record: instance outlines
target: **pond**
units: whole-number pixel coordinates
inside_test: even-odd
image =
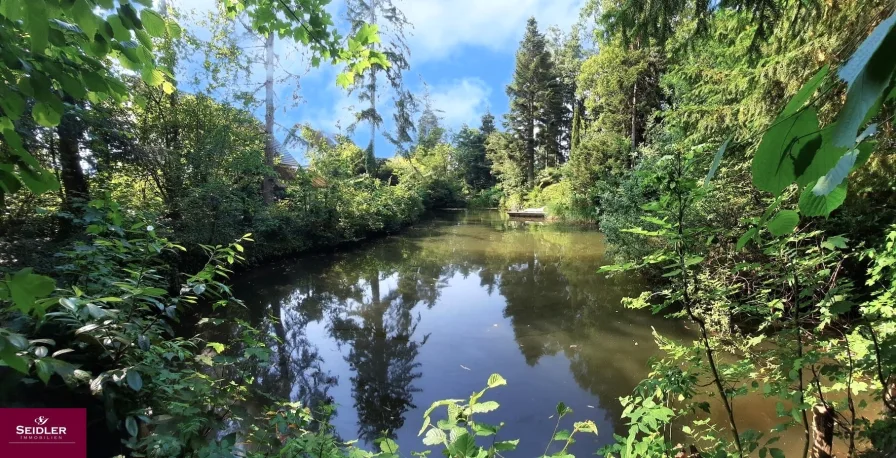
[[[425,448],[417,435],[425,409],[435,400],[464,397],[484,387],[490,373],[500,373],[509,384],[489,392],[486,399],[498,401],[502,407],[479,418],[489,423],[506,422],[499,439],[520,439],[519,456],[542,455],[555,425],[556,404],[561,400],[575,411],[564,424],[589,418],[597,423],[599,436],[583,435],[570,451],[579,456],[589,456],[626,429],[619,419],[622,408],[617,398],[627,395],[648,372],[650,357],[659,354],[652,336],[653,329],[667,337],[691,340],[694,335],[683,323],[623,308],[619,299],[643,292],[645,282],[634,276],[603,277],[595,272],[608,261],[604,237],[592,228],[507,219],[495,211],[462,211],[443,214],[402,233],[340,252],[315,255],[254,270],[235,283],[236,295],[247,304],[250,322],[283,343],[270,339],[275,362],[257,376],[264,388],[277,395],[307,402],[332,401],[337,407],[332,421],[340,437],[370,444],[385,431],[392,431],[404,455]],[[771,426],[774,419],[744,411],[746,427]]]

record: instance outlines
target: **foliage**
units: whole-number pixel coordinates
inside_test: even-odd
[[[792,98],[765,132],[752,161],[752,183],[776,196],[760,216],[744,218],[751,225],[735,244],[716,246],[716,238],[728,239],[700,216],[701,203],[713,192],[712,184],[729,141],[725,141],[713,159],[706,177],[700,180],[695,150],[685,153],[678,149],[658,161],[659,169],[647,177],[656,184],[657,199],[642,206],[647,215],[639,218],[649,226],[638,225],[625,231],[659,240],[658,249],[635,262],[603,267],[605,273],[657,264],[674,283],[673,287],[628,300],[626,305],[686,317],[697,325],[701,334],[692,346],[656,338],[667,355],[632,398],[622,399],[633,428],[606,451],[624,456],[670,453],[674,450],[664,430],[676,419],[710,407],[697,402],[702,387],[713,384],[727,418],[728,440],[705,420],[690,420],[685,431],[715,456],[742,456],[758,451],[760,455],[783,455],[771,445],[780,438],[775,434],[794,426],[803,430],[807,456],[813,434],[816,447],[823,447],[825,439],[810,426],[809,416],[813,406],[836,417],[839,433],[847,444],[849,456],[856,456],[861,439],[872,441],[875,450],[883,451],[892,446],[887,432],[894,411],[889,402],[892,381],[882,368],[890,363],[874,329],[893,327],[887,314],[874,314],[862,297],[850,278],[844,278],[840,269],[852,262],[846,238],[811,229],[813,216],[827,216],[842,204],[846,196],[845,178],[871,155],[875,143],[867,140],[877,129],[872,123],[862,135],[857,131],[876,116],[885,95],[870,82],[866,92],[849,91],[845,104],[833,115],[837,123],[823,129],[818,126],[817,89],[831,90],[838,82],[822,86],[830,69],[825,65]],[[759,392],[780,398],[776,414],[787,419],[770,433],[739,430],[732,405],[734,397]],[[888,80],[893,76],[892,62],[873,70],[863,68],[876,60],[875,48],[893,28],[885,19],[838,74],[851,87],[851,74],[882,71]],[[856,396],[866,392],[882,401],[885,414],[876,419],[857,418]],[[736,253],[752,242],[759,244],[762,252],[743,260]],[[869,286],[880,283],[879,267],[875,260],[867,277]],[[678,394],[672,409],[662,405],[664,396]],[[872,99],[857,110],[849,98]],[[726,362],[720,356],[726,353],[740,356],[740,361]],[[848,142],[836,133],[848,128]],[[737,386],[745,379],[754,380],[749,386]],[[886,296],[886,292],[876,291],[871,298]]]

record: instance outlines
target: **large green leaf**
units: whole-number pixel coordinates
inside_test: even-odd
[[[882,22],[871,32],[850,57],[846,63],[838,72],[838,76],[846,82],[850,88],[858,80],[861,73],[869,63],[876,52],[886,39],[896,23],[896,14],[893,14]]]
[[[423,440],[424,445],[433,446],[438,445],[444,443],[447,437],[443,431],[439,429],[435,428],[431,428],[426,434]]]
[[[18,120],[25,109],[25,101],[17,92],[11,91],[4,91],[0,96],[0,107],[9,118],[13,120]]]
[[[93,37],[97,29],[97,18],[93,12],[91,7],[86,0],[75,0],[71,10],[72,19],[88,37]]]
[[[156,12],[148,8],[143,8],[140,13],[140,16],[142,20],[144,29],[152,36],[158,38],[164,37],[167,31],[165,20]]]
[[[817,196],[812,190],[816,183],[810,183],[802,192],[799,201],[800,212],[805,216],[827,216],[844,202],[847,194],[847,183],[843,182],[827,195]]]
[[[473,405],[472,410],[475,413],[485,413],[493,411],[499,408],[501,406],[495,401],[486,401]]]
[[[834,144],[839,147],[851,148],[855,145],[857,133],[862,123],[869,115],[869,111],[883,95],[889,85],[896,66],[896,31],[893,27],[896,16],[895,14],[878,26],[859,48],[841,72],[839,76],[848,82],[848,90],[846,102],[840,112],[836,123],[834,135]]]
[[[54,291],[55,287],[55,281],[51,278],[45,276],[34,274],[30,268],[26,268],[19,271],[6,281],[6,286],[10,293],[12,301],[21,312],[27,314],[35,310],[35,304],[37,299],[46,297]]]
[[[16,349],[10,345],[4,345],[0,351],[0,360],[6,365],[16,370],[17,371],[27,375],[29,367],[27,361],[16,353]]]
[[[858,155],[858,150],[853,150],[842,156],[835,166],[824,176],[818,179],[811,191],[817,196],[823,196],[828,194],[841,184],[852,170]]]
[[[794,160],[803,141],[818,131],[818,121],[816,109],[812,107],[791,116],[777,119],[764,135],[752,162],[752,172],[754,185],[760,189],[778,195],[795,180]]]
[[[776,236],[781,236],[789,234],[795,229],[799,222],[799,216],[797,212],[792,210],[781,210],[767,225],[769,231]]]
[[[31,39],[31,50],[33,53],[40,54],[46,49],[48,42],[49,26],[48,5],[43,1],[26,1],[25,4],[27,12],[26,17],[26,26]]]
[[[474,437],[467,433],[463,433],[456,438],[455,441],[451,443],[449,447],[450,455],[453,457],[472,457],[476,455],[477,449]]]
[[[834,129],[831,125],[820,132],[806,137],[795,151],[797,152],[794,165],[797,184],[803,187],[817,180],[823,176],[835,166],[840,158],[850,149],[835,146],[832,141]]]
[[[32,109],[32,116],[37,123],[45,127],[56,127],[61,121],[62,112],[55,109],[49,104],[42,102],[37,102]]]

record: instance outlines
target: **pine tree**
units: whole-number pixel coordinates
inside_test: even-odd
[[[486,137],[497,130],[494,123],[495,117],[489,112],[485,112],[487,113],[482,116],[481,121],[480,132]]]
[[[406,41],[405,28],[410,25],[405,16],[394,4],[392,0],[348,0],[347,5],[347,16],[355,32],[368,23],[377,25],[383,41],[379,46],[391,64],[387,69],[377,64],[373,64],[366,79],[360,81],[356,87],[360,102],[370,104],[356,114],[356,123],[368,123],[370,127],[370,138],[366,153],[365,169],[371,174],[375,173],[376,164],[375,151],[375,143],[378,129],[382,126],[383,120],[378,103],[378,74],[383,73],[394,94],[395,110],[393,116],[396,126],[395,134],[384,133],[384,136],[401,150],[408,143],[414,128],[412,119],[416,106],[412,93],[404,89],[403,72],[410,68],[409,61],[410,51]]]
[[[539,31],[535,18],[529,18],[525,34],[516,55],[516,63],[513,80],[506,90],[510,100],[510,110],[506,117],[506,123],[511,133],[524,145],[522,159],[528,185],[533,186],[537,166],[542,169],[546,164],[548,155],[556,155],[560,149],[555,136],[558,127],[552,113],[558,108],[557,77],[552,68],[550,55],[544,35]],[[536,156],[537,151],[541,152],[541,158]]]

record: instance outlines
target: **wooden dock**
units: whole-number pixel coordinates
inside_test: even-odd
[[[539,218],[545,218],[546,216],[544,208],[534,208],[530,209],[526,209],[517,211],[507,211],[507,215],[511,217]]]

